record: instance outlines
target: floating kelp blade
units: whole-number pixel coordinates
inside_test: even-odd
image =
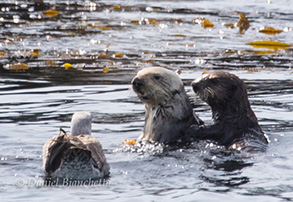
[[[286,43],[275,41],[253,41],[255,42],[250,42],[245,44],[250,45],[254,47],[255,48],[261,48],[278,49],[287,49],[293,45],[291,45]]]
[[[44,15],[48,17],[52,17],[50,18],[57,16],[59,13],[59,11],[55,10],[47,10],[43,12],[43,16]]]
[[[271,27],[264,27],[264,28],[259,31],[259,32],[270,35],[275,35],[280,33],[284,31],[282,30],[275,29]]]

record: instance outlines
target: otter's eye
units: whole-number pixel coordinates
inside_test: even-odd
[[[158,80],[162,77],[158,74],[155,74],[154,77],[157,81]]]

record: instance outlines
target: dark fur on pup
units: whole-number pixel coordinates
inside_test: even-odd
[[[199,78],[192,82],[193,91],[198,94],[200,98],[210,106],[212,110],[212,116],[214,121],[213,125],[201,127],[196,135],[200,139],[208,139],[213,140],[225,146],[230,149],[249,151],[264,151],[268,145],[268,140],[260,127],[256,116],[251,108],[246,89],[245,83],[235,75],[226,72],[218,71],[204,74]]]

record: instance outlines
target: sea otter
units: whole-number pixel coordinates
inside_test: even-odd
[[[53,179],[59,178],[63,179],[66,178],[72,180],[82,180],[102,178],[109,175],[110,168],[107,162],[101,145],[97,139],[91,136],[91,114],[88,112],[75,112],[71,121],[71,135],[66,133],[62,128],[59,135],[47,141],[43,148],[43,169],[47,177]]]
[[[194,113],[188,97],[185,91],[182,81],[176,73],[167,69],[159,67],[148,67],[150,68],[145,68],[139,71],[132,81],[132,86],[139,99],[145,104],[145,123],[142,137],[143,139],[153,143],[161,143],[170,145],[173,144],[189,142],[194,129],[203,123]]]
[[[198,94],[200,98],[210,106],[212,110],[212,116],[214,121],[213,125],[201,127],[197,133],[197,137],[200,139],[207,139],[214,140],[230,149],[250,151],[259,150],[264,151],[268,142],[268,140],[260,127],[256,116],[251,108],[246,89],[245,83],[235,75],[226,72],[218,71],[206,73],[199,78],[192,82],[193,91]]]

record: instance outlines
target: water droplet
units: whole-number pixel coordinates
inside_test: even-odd
[[[34,14],[30,14],[29,17],[31,19],[36,19],[38,17]]]
[[[13,15],[13,22],[15,23],[19,23],[19,18],[21,18],[17,15]]]
[[[30,12],[32,12],[36,9],[34,7],[30,7],[28,10]]]
[[[23,8],[27,8],[29,6],[26,4],[21,4],[20,7]]]
[[[220,34],[224,34],[224,31],[220,30],[219,31],[218,33]]]
[[[150,7],[146,7],[146,11],[148,12],[152,12],[153,10],[154,9]]]

